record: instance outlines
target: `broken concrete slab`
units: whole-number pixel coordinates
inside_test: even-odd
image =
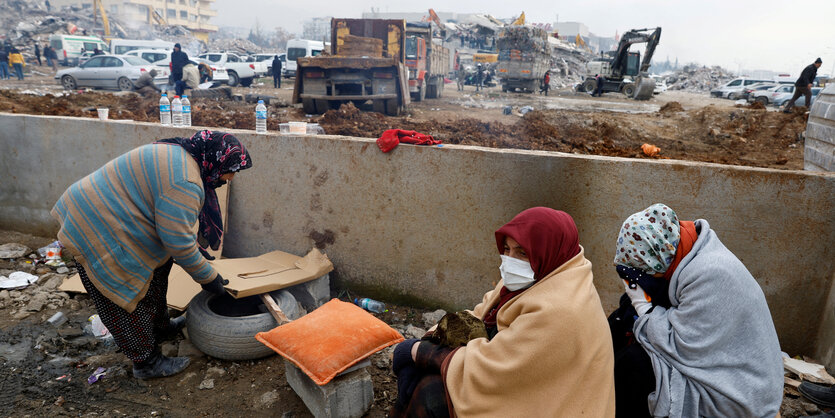
[[[0,258],[5,259],[10,259],[21,258],[32,252],[30,248],[18,243],[8,243],[0,245]]]
[[[811,363],[798,359],[786,357],[783,357],[783,362],[785,370],[789,371],[799,376],[803,380],[815,383],[830,385],[835,385],[835,377],[828,374],[824,366],[816,363]]]
[[[317,418],[330,418],[334,417],[347,418],[357,418],[363,416],[368,410],[374,400],[373,387],[371,376],[365,368],[338,376],[325,385],[320,386],[315,383],[302,371],[289,361],[285,360],[285,373],[289,385],[300,397],[313,415]]]

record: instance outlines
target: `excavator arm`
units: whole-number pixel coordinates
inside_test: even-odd
[[[110,29],[109,20],[103,5],[102,0],[94,0],[93,10],[94,14],[94,23],[96,20],[96,15],[97,9],[101,14],[102,20],[105,37],[109,38],[111,34]]]
[[[649,28],[641,29],[633,29],[623,34],[617,49],[612,65],[613,70],[618,76],[622,76],[624,71],[627,58],[629,53],[629,49],[632,45],[640,43],[647,43],[646,51],[641,66],[641,73],[645,72],[649,69],[652,56],[660,40],[661,28],[657,26],[654,30]],[[652,33],[647,32],[652,31]]]

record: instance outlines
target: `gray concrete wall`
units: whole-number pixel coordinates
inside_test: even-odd
[[[819,95],[812,105],[806,131],[804,155],[804,169],[815,171],[835,171],[835,83],[830,83]]]
[[[336,264],[335,279],[364,295],[386,300],[406,300],[451,308],[472,307],[498,278],[498,260],[492,232],[520,211],[538,204],[564,210],[575,217],[586,253],[594,265],[595,282],[607,311],[614,307],[623,288],[611,265],[615,238],[623,218],[657,201],[671,205],[683,219],[706,218],[724,243],[745,263],[765,291],[784,351],[814,355],[835,344],[835,335],[826,329],[834,302],[829,295],[835,281],[835,174],[772,170],[675,161],[655,161],[457,146],[431,147],[401,146],[388,154],[382,154],[372,140],[329,136],[256,135],[245,131],[232,131],[250,148],[255,167],[237,176],[232,187],[225,256],[251,256],[276,249],[302,254],[318,243]],[[68,185],[125,151],[159,138],[192,134],[192,129],[168,128],[153,124],[0,114],[0,144],[8,154],[0,170],[0,227],[53,234],[57,227],[48,214],[52,205]]]

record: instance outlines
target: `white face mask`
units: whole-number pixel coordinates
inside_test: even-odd
[[[534,273],[529,262],[503,255],[500,255],[502,262],[500,266],[500,272],[506,288],[511,291],[515,291],[529,287],[534,283]]]

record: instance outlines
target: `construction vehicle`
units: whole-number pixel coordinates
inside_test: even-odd
[[[638,100],[647,100],[652,97],[656,82],[650,77],[648,72],[653,54],[660,40],[661,28],[634,29],[624,33],[620,40],[616,51],[608,53],[608,57],[596,59],[587,63],[587,76],[582,86],[583,92],[594,93],[598,87],[597,75],[601,76],[602,86],[602,92],[620,92],[631,98]],[[642,61],[640,52],[630,52],[629,49],[633,44],[647,43]]]
[[[501,82],[503,92],[520,90],[524,92],[530,92],[538,91],[544,75],[550,69],[551,57],[551,47],[547,39],[548,35],[543,29],[532,26],[508,26],[501,31],[496,42],[498,48],[497,75]]]
[[[293,103],[302,103],[304,111],[309,114],[323,113],[329,109],[339,107],[342,103],[353,102],[358,107],[370,101],[374,111],[394,116],[400,114],[410,102],[405,57],[406,26],[404,20],[334,18],[331,22],[331,50],[329,55],[298,58]]]
[[[97,19],[97,11],[100,12],[102,19],[104,35],[104,40],[109,42],[111,39],[111,34],[109,20],[107,14],[103,5],[102,0],[93,0],[93,22],[95,23]]]
[[[421,101],[425,98],[440,98],[444,87],[444,78],[449,69],[449,49],[432,42],[432,30],[429,23],[413,23],[409,22],[406,27],[405,63],[409,76],[409,91],[414,101]]]

